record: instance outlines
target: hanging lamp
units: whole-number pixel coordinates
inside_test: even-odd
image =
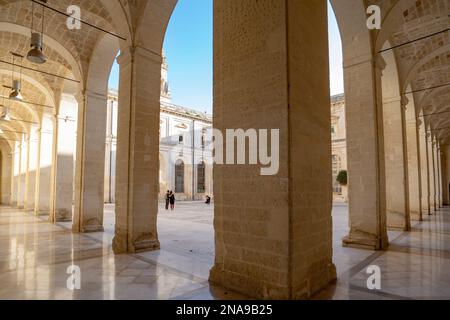
[[[45,8],[46,7],[42,6],[42,11],[41,32],[34,32],[34,2],[32,2],[32,11],[31,34],[31,45],[30,43],[31,48],[27,55],[27,59],[32,63],[41,64],[46,63],[47,59],[43,52],[43,38],[44,20]]]
[[[18,101],[22,101],[23,99],[22,95],[21,94],[21,83],[22,73],[22,69],[20,66],[20,77],[18,81],[18,79],[14,79],[14,75],[15,63],[14,54],[13,56],[12,76],[12,91],[9,96],[10,99],[13,100]]]

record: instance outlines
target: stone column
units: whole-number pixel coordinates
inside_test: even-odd
[[[272,175],[262,175],[261,169],[266,166],[245,164],[235,165],[231,163],[230,150],[244,150],[234,145],[235,139],[226,139],[223,149],[227,164],[216,163],[214,170],[215,214],[215,263],[210,273],[210,281],[224,287],[230,288],[258,298],[291,299],[308,297],[327,285],[336,275],[332,261],[331,182],[331,122],[328,76],[327,17],[327,1],[309,1],[234,0],[236,1],[214,1],[214,128],[221,131],[226,138],[226,129],[269,130],[268,141],[259,138],[259,161],[265,146],[279,162]],[[244,154],[251,153],[248,142]],[[279,140],[276,133],[270,129],[279,129]],[[216,148],[223,147],[216,141]]]
[[[18,178],[20,174],[20,157],[19,153],[20,147],[20,142],[14,142],[14,147],[12,151],[12,156],[11,177],[11,193],[10,206],[15,207],[17,206],[18,196]]]
[[[0,200],[2,205],[9,205],[11,200],[11,194],[12,175],[11,177],[12,169],[12,153],[13,149],[9,149],[9,148],[2,149],[1,156],[1,198]]]
[[[37,180],[36,190],[35,211],[35,215],[48,215],[50,210],[50,197],[52,181],[52,168],[53,146],[53,116],[49,114],[43,114],[40,135],[40,141],[39,152],[40,156],[39,167],[39,180]]]
[[[74,217],[73,232],[92,232],[103,231],[104,191],[106,125],[107,109],[107,96],[96,92],[86,91],[83,96],[78,98],[78,118],[76,168],[75,179],[75,196]]]
[[[436,176],[436,200],[437,208],[443,207],[442,206],[442,199],[441,184],[442,186],[441,179],[441,168],[440,157],[441,159],[440,152],[440,145],[436,136],[435,141],[435,152],[436,150],[435,156]]]
[[[408,102],[405,96],[402,98],[398,97],[393,99],[383,101],[384,137],[385,144],[386,194],[387,226],[391,229],[410,230],[410,223],[408,179],[408,165],[405,128],[405,108]]]
[[[419,138],[420,160],[421,183],[422,211],[423,215],[431,213],[430,208],[429,190],[428,175],[428,161],[427,146],[426,127],[424,121],[418,118],[417,122],[419,126]]]
[[[37,159],[36,170],[35,188],[34,197],[34,213],[37,217],[39,214],[39,204],[40,182],[40,169],[41,165],[40,163],[41,159],[42,127],[42,122],[41,123],[37,131],[37,139],[36,144],[37,142],[36,148],[37,156],[36,154]],[[42,121],[43,121],[44,120],[42,116]]]
[[[31,210],[34,212],[35,207],[35,203],[36,183],[39,180],[38,169],[39,168],[40,154],[38,151],[39,147],[38,146],[39,144],[40,128],[36,126],[32,126],[30,130],[29,140],[28,155],[28,163],[27,170],[28,174],[27,183],[27,194],[25,206],[25,210]]]
[[[75,134],[75,121],[76,117],[77,103],[73,96],[62,94],[61,101],[57,116],[54,117],[54,146],[52,176],[51,200],[50,217],[50,221],[54,222],[61,221],[72,221],[73,184],[74,172],[73,168],[74,164]]]
[[[447,195],[447,205],[450,205],[450,145],[444,145],[445,167],[445,173],[443,181],[443,189]]]
[[[440,159],[441,167],[441,182],[442,198],[443,206],[449,205],[449,200],[448,175],[448,166],[447,161],[448,158],[446,150],[447,146],[445,145],[441,145]]]
[[[421,178],[420,156],[419,137],[419,131],[415,109],[411,99],[406,107],[406,132],[408,164],[409,199],[409,204],[411,219],[422,221],[422,200],[421,187],[422,183]]]
[[[385,249],[388,245],[386,221],[386,191],[384,145],[383,116],[381,81],[382,71],[386,65],[380,55],[376,59],[369,56],[349,61],[344,64],[344,72],[346,103],[347,145],[348,187],[349,207],[349,217],[350,233],[342,240],[345,246],[361,247],[372,249]]]
[[[20,146],[20,162],[19,164],[20,170],[18,182],[18,192],[17,207],[20,209],[24,209],[26,200],[26,185],[28,173],[27,170],[29,138],[29,133],[22,136],[22,140]]]
[[[160,103],[160,89],[162,56],[140,47],[122,50],[118,62],[120,66],[119,103],[116,179],[116,224],[113,248],[116,253],[141,251],[159,249],[160,245],[158,240],[156,223],[158,207],[159,151]]]
[[[428,165],[428,177],[429,189],[430,209],[430,213],[434,210],[436,210],[435,205],[435,197],[434,166],[434,154],[432,138],[431,134],[427,133],[427,143]]]

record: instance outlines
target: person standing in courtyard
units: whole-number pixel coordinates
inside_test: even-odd
[[[167,210],[169,209],[170,197],[170,192],[171,191],[167,190],[165,198],[165,209]]]
[[[170,192],[169,200],[170,202],[170,206],[171,210],[174,210],[175,202],[175,196],[173,192],[171,190]]]

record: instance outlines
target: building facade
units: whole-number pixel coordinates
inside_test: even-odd
[[[160,119],[159,186],[159,195],[162,200],[168,190],[174,191],[177,200],[202,200],[208,195],[212,197],[213,190],[212,183],[212,149],[211,142],[212,116],[186,107],[176,105],[172,103],[168,79],[168,64],[164,56],[161,73],[161,100]],[[117,139],[118,91],[110,89],[108,97],[107,124],[105,162],[105,179],[104,198],[106,203],[115,203],[115,183]]]
[[[331,124],[332,146],[332,173],[333,195],[333,200],[338,201],[347,201],[348,199],[347,187],[339,184],[336,179],[340,171],[347,170],[347,154],[346,131],[345,106],[345,99],[343,94],[331,96]]]

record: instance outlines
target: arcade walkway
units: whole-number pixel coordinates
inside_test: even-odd
[[[110,244],[113,234],[113,206],[106,206],[105,233],[72,234],[69,223],[49,224],[44,217],[36,218],[29,213],[6,207],[0,208],[0,299],[214,299],[232,299],[245,297],[208,285],[208,272],[214,260],[212,222],[213,208],[200,203],[179,203],[175,212],[165,212],[161,206],[158,223],[161,251],[137,254],[113,255]],[[391,247],[385,253],[341,247],[340,238],[347,233],[347,220],[346,205],[336,204],[334,208],[334,260],[338,273],[338,282],[313,298],[320,299],[406,299],[450,298],[450,208],[445,208],[414,227],[411,233],[390,232]],[[382,290],[372,292],[365,287],[368,276],[365,272],[368,265],[378,265],[382,272]],[[81,290],[69,291],[65,285],[69,276],[65,271],[73,264],[81,268]]]

